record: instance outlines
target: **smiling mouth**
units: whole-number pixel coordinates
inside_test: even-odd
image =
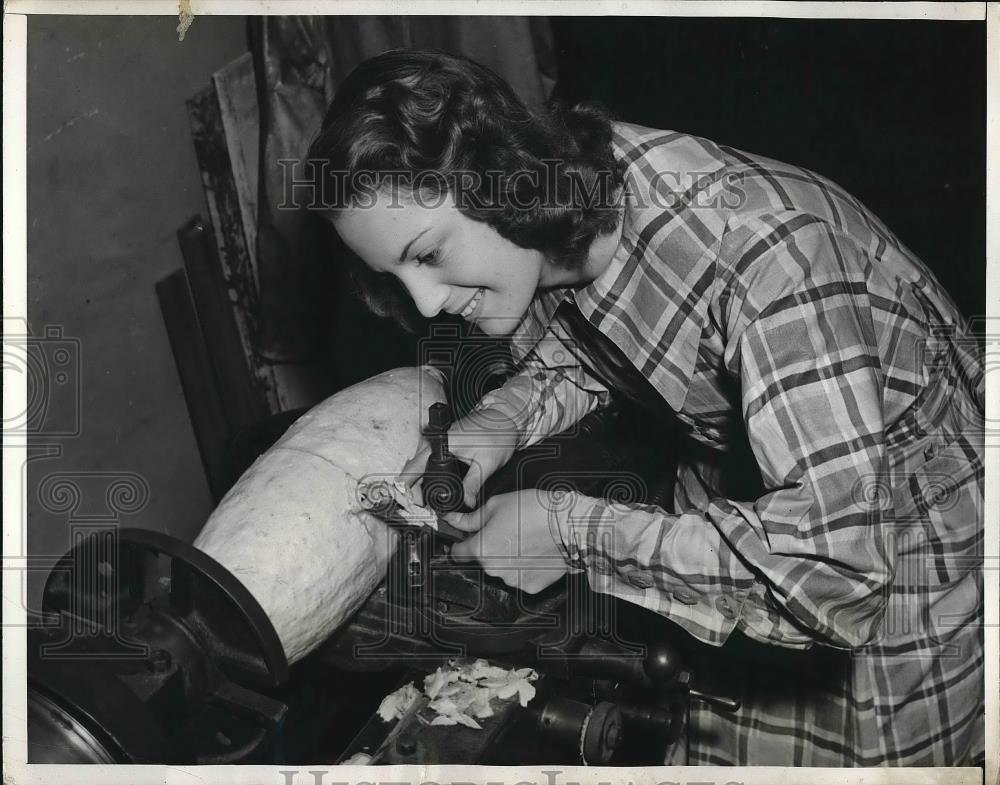
[[[459,314],[462,318],[467,319],[471,317],[473,313],[477,310],[483,298],[485,292],[485,288],[479,288],[472,297]]]

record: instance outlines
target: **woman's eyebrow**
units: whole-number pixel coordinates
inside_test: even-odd
[[[406,259],[410,249],[414,242],[415,242],[428,231],[430,227],[427,227],[410,240],[403,249],[398,260],[401,263]]]

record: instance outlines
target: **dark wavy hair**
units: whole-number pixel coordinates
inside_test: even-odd
[[[432,50],[392,50],[363,62],[340,85],[308,154],[325,207],[349,206],[363,201],[365,188],[385,188],[391,178],[396,185],[423,193],[449,191],[466,217],[486,223],[518,247],[537,250],[556,266],[573,269],[583,265],[593,240],[618,228],[617,196],[624,179],[624,164],[613,156],[611,118],[601,105],[587,103],[568,108],[553,104],[545,111],[532,113],[499,75],[471,59]],[[393,318],[412,330],[416,311],[401,285],[391,276],[373,272],[344,247],[349,273],[363,301],[375,314]]]

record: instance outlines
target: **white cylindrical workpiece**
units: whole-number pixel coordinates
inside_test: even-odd
[[[311,652],[359,608],[383,577],[399,536],[382,522],[360,509],[355,493],[359,480],[395,477],[417,450],[430,405],[445,399],[441,374],[429,367],[393,369],[341,391],[304,414],[273,447],[261,456],[246,472],[214,511],[194,544],[232,572],[257,599],[275,627],[291,664]]]

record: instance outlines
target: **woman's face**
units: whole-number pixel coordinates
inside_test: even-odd
[[[457,209],[450,194],[421,198],[379,192],[368,205],[341,209],[333,212],[333,224],[344,242],[373,270],[395,276],[405,286],[421,314],[429,318],[443,311],[460,316],[490,335],[509,335],[523,317],[541,282],[545,261],[541,252],[521,248],[506,240],[488,225],[468,218]]]

